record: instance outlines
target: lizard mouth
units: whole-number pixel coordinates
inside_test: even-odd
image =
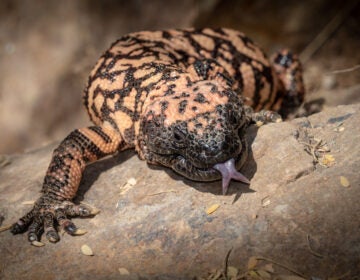
[[[189,179],[196,181],[211,181],[222,180],[222,190],[223,194],[227,193],[229,185],[232,179],[244,183],[249,184],[250,182],[247,178],[238,171],[243,166],[248,154],[248,147],[246,141],[242,140],[242,148],[237,154],[227,157],[221,159],[217,162],[210,163],[202,162],[200,165],[198,160],[191,160],[192,157],[188,157],[182,154],[176,153],[162,153],[162,151],[152,151],[147,159],[150,163],[163,165],[172,169],[177,173]]]
[[[222,192],[224,196],[227,193],[230,182],[232,179],[246,184],[250,184],[250,181],[242,174],[237,170],[236,166],[242,166],[243,158],[241,154],[235,158],[231,158],[222,163],[218,163],[208,168],[203,168],[197,167],[188,161],[184,158],[180,156],[178,158],[179,162],[181,162],[183,166],[186,166],[187,170],[191,170],[191,174],[189,177],[189,173],[183,175],[189,178],[194,180],[207,181],[212,181],[222,179]],[[177,172],[176,167],[172,168]]]
[[[211,181],[222,180],[222,192],[224,195],[227,193],[230,182],[233,180],[239,181],[243,183],[249,184],[250,182],[246,177],[237,170],[242,166],[247,157],[247,149],[245,149],[235,157],[231,157],[223,162],[212,165],[214,166],[204,167],[200,167],[196,165],[190,160],[179,154],[173,155],[164,155],[156,154],[156,162],[160,164],[171,168],[177,173],[189,179],[196,181]]]

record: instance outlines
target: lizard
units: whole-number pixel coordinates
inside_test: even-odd
[[[116,41],[102,55],[91,72],[83,96],[84,105],[94,125],[74,130],[55,149],[43,182],[42,194],[29,212],[12,225],[11,232],[16,234],[28,231],[28,241],[37,242],[43,233],[50,242],[60,241],[58,230],[62,228],[71,235],[75,235],[78,229],[70,219],[75,216],[93,216],[96,212],[93,207],[83,204],[75,204],[71,201],[76,195],[86,165],[129,148],[135,149],[140,159],[145,160],[149,163],[168,167],[187,178],[197,181],[209,181],[222,180],[222,191],[226,194],[231,178],[248,184],[249,180],[238,171],[245,163],[248,152],[248,145],[245,138],[247,128],[251,123],[259,121],[264,123],[282,121],[303,102],[305,93],[302,75],[302,66],[297,55],[286,49],[279,50],[269,59],[260,47],[251,39],[241,32],[226,28],[188,28],[168,30],[135,32],[125,35]]]

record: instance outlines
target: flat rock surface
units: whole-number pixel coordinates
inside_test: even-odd
[[[74,237],[64,234],[58,244],[50,244],[43,238],[44,246],[40,248],[29,245],[26,234],[13,236],[9,231],[0,233],[0,279],[190,279],[195,276],[204,276],[213,269],[223,269],[225,257],[232,247],[227,264],[246,272],[249,257],[256,256],[266,258],[279,273],[290,273],[290,268],[307,277],[333,277],[343,275],[345,280],[360,275],[360,132],[360,104],[326,109],[321,113],[287,122],[266,125],[259,128],[250,127],[248,136],[252,151],[242,171],[251,181],[250,186],[235,182],[231,183],[228,195],[221,195],[221,182],[203,183],[186,180],[167,169],[149,166],[130,150],[88,166],[76,201],[83,201],[101,209],[100,215],[89,219],[73,219],[77,226],[88,231],[86,235]],[[41,184],[55,144],[20,155],[1,156],[0,163],[0,220],[3,226],[14,222],[32,207],[23,202],[37,200]],[[85,244],[92,248],[94,256],[83,255],[80,248]],[[214,213],[208,215],[207,210],[214,204],[220,205]],[[346,178],[350,185],[345,187],[341,176]],[[136,178],[136,184],[126,183],[132,178]]]

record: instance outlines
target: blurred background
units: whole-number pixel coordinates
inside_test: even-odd
[[[279,48],[286,46],[299,53],[304,65],[304,75],[307,92],[306,102],[308,111],[316,111],[324,107],[360,102],[360,1],[294,0],[283,1],[279,0],[151,0],[107,0],[103,1],[89,0],[76,1],[68,0],[1,0],[0,5],[0,153],[16,153],[28,150],[65,137],[71,130],[90,124],[82,105],[82,92],[87,80],[87,76],[96,61],[105,49],[120,36],[133,31],[188,27],[230,27],[244,32],[262,46],[268,54]]]

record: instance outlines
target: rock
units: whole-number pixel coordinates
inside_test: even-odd
[[[360,184],[360,133],[359,128],[360,104],[330,108],[321,113],[287,122],[266,125],[259,128],[252,126],[248,135],[252,151],[242,171],[251,181],[250,186],[235,182],[231,183],[228,195],[221,195],[221,182],[203,183],[189,181],[164,168],[148,166],[145,161],[140,161],[133,151],[128,151],[88,166],[76,201],[83,201],[101,209],[100,214],[90,219],[73,219],[77,226],[88,231],[85,235],[74,237],[64,234],[58,244],[50,244],[43,237],[44,247],[35,247],[28,244],[26,234],[13,236],[8,230],[0,234],[0,279],[7,279],[161,279],[188,279],[196,276],[203,276],[215,269],[223,269],[225,257],[232,247],[227,264],[244,272],[250,257],[257,256],[269,259],[299,272],[307,277],[334,277],[347,273],[349,277],[360,273],[360,223]],[[21,203],[37,199],[45,172],[55,144],[25,154],[6,156],[7,164],[0,168],[0,213],[4,220],[3,226],[13,222],[32,207]],[[328,167],[315,163],[324,154],[331,155],[334,159]],[[94,255],[90,257],[80,253],[83,243],[91,247]],[[212,213],[207,215],[206,210],[214,204],[221,205]],[[351,186],[345,188],[340,181],[341,175],[347,179]],[[313,152],[314,156],[305,151],[306,147]],[[274,263],[274,271],[282,271]],[[127,270],[127,274],[120,274],[120,270]],[[326,145],[316,144],[321,139]]]

